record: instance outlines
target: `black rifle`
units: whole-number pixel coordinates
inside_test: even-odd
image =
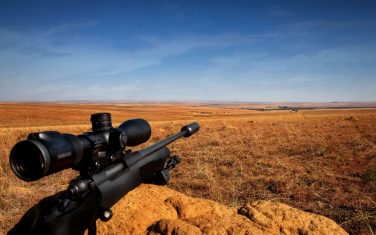
[[[151,183],[165,186],[169,181],[169,171],[181,162],[179,156],[171,156],[167,145],[181,137],[189,137],[200,129],[198,123],[192,123],[182,128],[180,132],[146,148],[133,152],[125,147],[138,145],[147,141],[151,134],[151,128],[147,121],[140,119],[134,119],[126,121],[117,128],[112,127],[111,117],[110,113],[98,113],[91,115],[92,131],[77,136],[69,134],[63,134],[53,131],[49,131],[29,134],[27,139],[17,143],[11,151],[10,158],[11,168],[18,177],[26,181],[33,181],[67,168],[71,168],[80,171],[80,175],[71,181],[68,188],[64,191],[43,200],[28,211],[17,225],[8,234],[26,233],[51,234],[83,234],[87,228],[90,235],[96,233],[96,220],[108,221],[112,216],[111,207],[130,191],[143,183]]]

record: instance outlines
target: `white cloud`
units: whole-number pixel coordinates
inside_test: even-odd
[[[168,99],[192,99],[277,101],[275,99],[293,100],[344,99],[348,97],[355,99],[370,99],[375,96],[370,95],[375,89],[375,67],[367,66],[368,74],[360,72],[363,63],[375,64],[376,42],[348,47],[325,48],[288,55],[273,53],[269,50],[262,50],[269,41],[283,38],[286,32],[279,31],[256,34],[224,33],[214,35],[196,34],[176,34],[172,37],[147,35],[139,36],[140,46],[133,49],[122,49],[88,38],[85,43],[72,41],[60,44],[54,43],[55,36],[84,27],[94,27],[99,23],[94,21],[80,24],[64,24],[52,27],[44,32],[26,34],[0,29],[0,33],[5,32],[0,39],[0,99],[42,99],[46,100],[109,99],[135,99],[139,100]],[[205,50],[210,51],[209,55],[193,65],[188,63],[186,68],[176,68],[165,63],[167,59],[173,60],[192,52],[199,54]],[[331,85],[340,78],[350,81],[356,78],[364,81],[365,92],[361,92],[361,87],[351,90],[351,83],[340,84],[342,90],[335,96],[324,84]],[[159,71],[150,71],[150,66],[165,67]],[[300,25],[292,29],[304,27]],[[197,65],[199,69],[191,69]],[[353,94],[346,94],[349,90]]]

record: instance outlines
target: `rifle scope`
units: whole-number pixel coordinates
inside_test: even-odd
[[[21,179],[27,181],[34,181],[43,177],[68,168],[72,168],[84,172],[95,172],[109,164],[112,159],[108,159],[114,154],[119,151],[123,151],[126,146],[135,146],[144,143],[150,138],[151,132],[151,128],[148,122],[142,119],[133,119],[125,121],[117,128],[112,127],[111,117],[110,113],[97,113],[91,115],[92,132],[87,132],[77,136],[70,134],[53,131],[48,131],[29,134],[26,140],[18,142],[12,149],[10,155],[10,162],[13,172]]]

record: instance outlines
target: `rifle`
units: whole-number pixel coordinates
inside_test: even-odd
[[[170,151],[166,146],[182,137],[188,137],[199,130],[199,124],[195,122],[181,128],[180,132],[144,149],[133,151],[127,148],[141,144],[147,141],[151,135],[151,128],[148,122],[142,119],[133,119],[123,122],[118,128],[113,128],[110,113],[97,113],[91,115],[92,132],[87,132],[76,136],[71,134],[48,131],[29,134],[26,140],[18,142],[12,149],[10,155],[10,165],[16,176],[25,181],[33,181],[68,168],[72,168],[80,172],[79,176],[71,181],[67,189],[51,197],[43,199],[40,203],[29,210],[15,227],[8,234],[27,233],[52,234],[83,234],[87,228],[89,235],[96,234],[96,222],[98,218],[105,222],[112,218],[111,207],[130,191],[143,183],[150,183],[160,185],[166,185],[170,179],[169,173],[181,160],[177,155],[171,156]]]

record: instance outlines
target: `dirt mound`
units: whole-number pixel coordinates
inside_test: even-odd
[[[189,197],[170,189],[163,187],[151,185],[142,185],[131,192],[114,206],[113,210],[114,216],[108,223],[98,222],[98,233],[101,234],[347,234],[341,227],[331,220],[325,217],[302,211],[280,203],[265,201],[260,201],[249,203],[238,209],[226,207],[215,202],[208,200]]]

